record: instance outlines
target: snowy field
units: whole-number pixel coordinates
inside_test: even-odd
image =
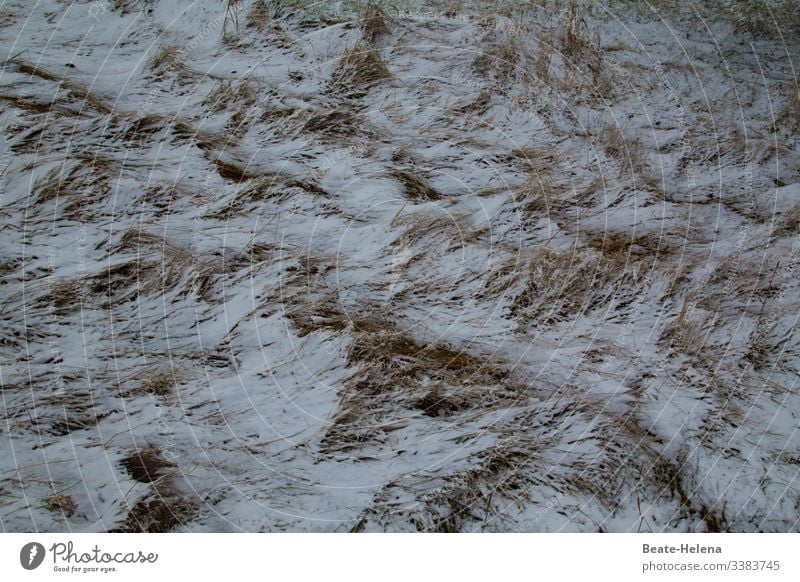
[[[2,134],[0,213],[0,531],[103,531],[779,532],[800,530],[800,264],[800,7],[797,2],[552,2],[304,2],[288,0],[0,0],[0,127]]]

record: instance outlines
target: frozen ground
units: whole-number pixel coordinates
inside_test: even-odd
[[[727,2],[709,3],[582,2],[385,4],[376,6],[290,2],[5,0],[0,6],[2,169],[0,208],[0,527],[2,531],[796,531],[800,528],[800,361],[798,252],[800,248],[800,98],[797,77],[800,19],[796,3]]]

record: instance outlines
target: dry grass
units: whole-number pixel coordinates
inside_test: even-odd
[[[271,199],[278,201],[287,197],[279,194],[265,181],[259,181],[263,186],[258,185],[242,190],[241,194],[229,203],[206,214],[204,217],[209,219],[227,221],[238,215],[242,215],[247,212],[247,204],[256,201],[263,201]]]
[[[371,326],[373,321],[368,316],[362,319],[359,314],[347,312],[341,302],[337,293],[331,290],[326,280],[326,276],[334,267],[338,257],[325,255],[305,254],[298,257],[296,264],[286,268],[287,274],[283,291],[284,315],[295,329],[298,337],[304,337],[308,334],[327,331],[332,332],[342,332],[352,327]]]
[[[446,213],[439,211],[418,211],[411,213],[405,213],[395,220],[394,224],[399,227],[404,227],[403,231],[392,243],[393,253],[398,249],[407,249],[412,246],[417,246],[423,248],[429,248],[443,241],[459,246],[474,241],[487,231],[488,227],[478,228],[473,227],[468,223],[469,213]],[[409,257],[408,263],[412,262],[413,258]]]
[[[736,29],[746,34],[782,40],[797,36],[800,31],[800,6],[793,0],[780,0],[776,1],[764,0],[730,0],[723,5],[722,17],[730,20]]]
[[[388,171],[388,176],[401,183],[403,187],[403,193],[405,197],[414,202],[425,202],[441,200],[444,196],[430,185],[424,177],[407,169],[394,168]]]
[[[216,160],[214,163],[217,171],[222,178],[238,184],[244,182],[255,179],[259,177],[259,173],[250,170],[236,161],[232,160]]]
[[[442,486],[425,495],[422,500],[423,506],[415,519],[418,531],[446,533],[464,532],[466,523],[485,523],[496,518],[500,507],[513,507],[513,502],[520,503],[528,496],[526,491],[531,481],[526,472],[537,462],[537,446],[533,443],[509,436],[503,439],[496,445],[478,455],[470,469],[444,477]]]
[[[260,31],[264,31],[268,27],[272,20],[272,16],[270,13],[270,7],[267,0],[255,0],[251,6],[247,14],[247,28],[254,28]]]
[[[475,296],[480,299],[491,299],[497,301],[505,300],[515,295],[514,291],[522,284],[526,284],[528,280],[530,259],[526,253],[519,252],[511,254],[499,254],[490,265],[477,271],[473,276],[482,283]]]
[[[601,127],[598,137],[605,154],[632,169],[636,174],[642,171],[646,168],[644,148],[638,138],[632,137],[628,137],[620,126],[615,123],[607,123]]]
[[[94,412],[89,405],[75,404],[68,409],[64,409],[59,413],[54,414],[50,424],[46,430],[51,434],[58,437],[62,437],[68,435],[72,432],[94,428],[104,415],[99,415]],[[39,417],[37,412],[35,426],[41,424],[47,417]],[[74,398],[80,398],[76,394]]]
[[[178,373],[173,369],[168,370],[158,371],[145,373],[143,378],[138,387],[134,389],[134,393],[141,394],[149,394],[158,397],[164,398],[172,395],[179,378]]]
[[[680,452],[674,462],[653,451],[649,451],[650,463],[645,469],[644,480],[658,488],[660,494],[668,494],[679,502],[679,506],[682,513],[687,519],[698,519],[704,526],[707,533],[717,533],[726,531],[728,527],[724,509],[719,510],[702,503],[697,503],[696,497],[697,491],[691,489],[686,469],[687,465],[685,453]]]
[[[34,189],[38,194],[38,202],[43,204],[48,202],[55,201],[66,217],[74,219],[92,219],[92,207],[105,200],[111,192],[111,182],[119,172],[115,161],[97,156],[82,156],[76,158],[65,160],[62,166],[55,168],[35,183]]]
[[[793,88],[787,103],[777,116],[776,121],[776,125],[785,127],[792,131],[796,132],[800,127],[800,90]]]
[[[228,133],[197,129],[191,123],[184,119],[174,119],[171,125],[174,135],[181,140],[194,140],[199,148],[206,151],[215,152],[219,152],[236,147],[238,145],[238,141],[235,136]]]
[[[183,200],[188,201],[202,202],[205,200],[200,193],[189,188],[185,184],[168,181],[162,183],[156,182],[151,184],[145,191],[139,200],[141,204],[151,205],[154,209],[154,216],[159,216],[169,211],[173,204]]]
[[[667,325],[658,340],[659,344],[673,350],[681,352],[696,360],[707,347],[706,343],[711,330],[709,318],[704,312],[695,316],[690,311],[692,296],[685,298],[681,311],[675,319]]]
[[[153,446],[140,449],[136,449],[128,456],[121,461],[121,465],[134,480],[143,483],[151,483],[164,476],[165,469],[173,468],[175,464],[163,458],[160,450]]]
[[[113,533],[165,533],[173,531],[176,527],[186,524],[197,514],[197,507],[168,482],[156,483],[147,495],[132,506],[125,506],[127,514],[123,522],[109,531]]]
[[[527,268],[528,281],[524,290],[514,301],[510,312],[524,327],[531,324],[546,325],[568,320],[608,305],[624,284],[626,293],[633,293],[638,289],[634,277],[625,265],[589,250],[574,246],[569,250],[539,248],[533,252]]]
[[[102,272],[92,277],[90,289],[94,295],[105,295],[109,297],[108,307],[116,302],[127,298],[131,287],[136,286],[136,291],[149,292],[156,292],[161,289],[160,280],[160,270],[157,262],[140,260],[129,260],[111,265]]]
[[[696,297],[698,306],[709,312],[723,312],[729,309],[741,310],[746,302],[755,306],[761,305],[762,309],[768,300],[779,292],[782,271],[780,261],[765,261],[761,254],[752,255],[737,251],[721,260],[703,287],[692,292],[692,297]]]
[[[19,258],[15,259],[7,259],[0,262],[0,277],[5,277],[11,274],[17,273],[22,262]]]
[[[569,493],[569,499],[555,509],[578,529],[610,515],[631,515],[630,486],[648,496],[654,489],[677,500],[680,514],[670,525],[685,527],[685,514],[705,523],[709,531],[725,530],[727,516],[706,500],[716,484],[705,482],[707,498],[692,490],[692,468],[660,451],[674,451],[667,425],[646,428],[665,381],[693,397],[699,376],[712,377],[682,356],[709,356],[708,337],[727,339],[732,315],[742,320],[750,338],[729,334],[733,356],[727,360],[750,376],[736,387],[727,372],[700,397],[719,418],[713,421],[747,428],[747,389],[775,362],[783,332],[762,320],[753,325],[752,295],[770,296],[776,288],[756,282],[760,274],[746,261],[722,264],[701,293],[715,299],[725,296],[724,327],[713,328],[712,306],[700,302],[700,310],[680,309],[691,283],[698,287],[705,242],[687,247],[687,262],[683,267],[675,234],[640,234],[639,225],[653,225],[663,209],[662,219],[676,229],[690,206],[680,185],[670,204],[654,209],[652,197],[646,197],[645,221],[625,233],[633,200],[623,181],[592,168],[591,153],[584,156],[586,135],[575,128],[600,113],[587,94],[565,96],[566,75],[581,77],[582,87],[606,78],[601,47],[580,14],[585,4],[560,2],[565,9],[546,21],[537,43],[495,33],[467,43],[483,52],[471,62],[485,87],[458,100],[456,108],[428,120],[410,120],[409,99],[423,105],[452,103],[447,87],[464,96],[464,87],[454,87],[459,69],[438,81],[416,83],[381,103],[348,101],[374,91],[373,98],[394,83],[388,64],[413,75],[419,53],[404,46],[387,49],[388,40],[436,39],[438,33],[421,23],[393,23],[377,4],[369,1],[359,20],[337,30],[319,31],[320,20],[306,15],[300,7],[270,0],[249,0],[245,42],[280,49],[279,35],[331,33],[331,46],[360,37],[363,43],[344,52],[332,72],[327,95],[311,100],[306,90],[317,80],[318,69],[306,68],[320,56],[311,46],[279,50],[280,64],[288,57],[291,87],[270,89],[266,104],[257,102],[262,89],[244,81],[218,80],[202,103],[202,109],[226,113],[214,117],[241,127],[256,108],[266,125],[249,135],[275,165],[250,166],[247,143],[237,145],[230,130],[200,131],[202,114],[174,121],[169,116],[116,113],[109,118],[76,118],[78,131],[55,130],[65,144],[110,139],[99,144],[105,153],[127,149],[124,179],[117,182],[123,160],[76,156],[75,149],[60,170],[44,166],[34,193],[36,203],[58,201],[58,207],[81,211],[110,198],[118,183],[125,202],[154,232],[95,224],[113,238],[90,237],[95,265],[108,268],[86,280],[54,278],[49,290],[36,281],[41,260],[24,267],[9,260],[7,288],[13,294],[22,281],[41,310],[46,303],[56,314],[107,301],[122,328],[109,335],[99,326],[102,339],[142,340],[141,347],[119,344],[120,355],[146,348],[147,368],[133,364],[123,390],[108,389],[113,407],[135,398],[136,409],[173,403],[177,382],[194,377],[205,356],[187,356],[192,343],[180,342],[177,371],[162,357],[155,319],[143,333],[128,316],[141,298],[140,308],[158,318],[158,306],[174,307],[178,314],[188,305],[202,310],[203,322],[221,307],[220,293],[225,276],[246,284],[243,269],[252,261],[241,252],[230,259],[206,250],[217,235],[224,236],[220,223],[189,244],[193,208],[242,212],[248,220],[263,216],[252,240],[271,241],[287,226],[290,241],[251,245],[256,260],[274,259],[253,299],[265,306],[263,324],[287,322],[301,340],[302,350],[280,365],[288,378],[303,367],[303,349],[326,366],[324,375],[338,390],[338,409],[308,445],[326,455],[343,452],[342,465],[396,453],[420,481],[417,490],[385,503],[388,509],[415,505],[410,512],[420,531],[467,531],[518,526],[553,490]],[[364,204],[327,193],[315,182],[321,174],[333,185],[339,173],[319,162],[336,142],[357,178],[377,175],[409,203],[395,215],[374,208],[366,219],[386,229],[383,249],[354,249],[371,258],[346,257],[336,272],[336,256],[302,256],[293,267],[284,257],[301,254],[299,229],[310,220],[324,218],[323,233],[339,233]],[[56,362],[30,352],[38,369],[48,369],[27,386],[1,388],[15,407],[26,392],[37,394],[34,403],[30,397],[17,408],[6,408],[7,431],[30,437],[39,434],[48,445],[75,436],[95,440],[95,427],[108,409],[94,410],[106,401],[76,382],[60,395],[35,385],[50,378]],[[148,489],[147,496],[131,498],[117,531],[173,531],[195,515],[199,507],[172,476],[179,468],[154,447],[125,453],[119,471],[132,477],[133,491]],[[684,142],[673,115],[640,140],[632,128],[608,123],[593,136],[614,174],[620,166],[655,172],[660,158],[644,150],[656,135],[666,138],[663,154],[670,172]],[[168,94],[175,77],[199,79],[183,47],[162,49],[146,76]],[[212,347],[216,378],[228,377],[246,350],[259,343],[236,321],[223,342]],[[52,108],[75,107],[75,99],[93,100],[92,92],[52,71],[25,65],[36,78],[29,86],[66,89]],[[24,126],[17,136],[38,141],[43,134],[35,133],[50,109],[41,96],[6,98],[13,106],[19,103]],[[481,166],[486,185],[475,204],[456,196],[436,168],[461,169],[480,178]],[[192,165],[176,192],[168,184],[169,163],[152,165],[150,147],[167,147],[160,160],[178,160],[177,149],[206,162],[205,168]],[[244,409],[226,401],[202,404],[191,422],[206,425],[214,433]],[[411,449],[405,444],[450,431],[462,453],[434,468],[438,448]],[[3,310],[6,348],[23,355],[26,333],[48,333],[45,325],[10,336],[18,302],[12,295]],[[507,152],[483,129],[496,120],[504,128],[535,136],[530,144]],[[746,152],[744,134],[722,119],[718,152],[738,159]],[[659,73],[635,68],[630,82],[657,101],[668,89]],[[788,237],[800,232],[800,204],[777,217],[773,234]],[[795,94],[778,115],[779,132],[800,128],[800,98]],[[748,231],[743,243],[752,262],[772,241],[762,241],[763,228]],[[634,353],[640,342],[663,331],[655,352],[666,354],[664,368],[653,369],[652,351]],[[58,493],[42,499],[54,514],[74,515],[75,501]],[[496,318],[497,334],[482,325],[482,318],[508,307],[519,326]],[[728,216],[721,224],[703,223],[704,233],[725,236],[727,227],[746,215]],[[523,228],[509,220],[509,189],[526,218]],[[529,368],[515,373],[510,364],[484,355],[495,348]],[[675,296],[662,292],[671,269],[683,269]],[[53,336],[39,336],[56,345],[73,317],[55,320]],[[460,243],[467,249],[463,269],[451,269],[453,248]],[[614,232],[601,232],[603,212],[616,208]],[[280,144],[311,137],[313,146],[294,153]],[[492,222],[491,239],[474,209],[484,204]],[[689,115],[689,130],[712,135],[711,128],[695,127],[696,107],[679,112]],[[714,160],[694,159],[693,170],[703,179]],[[756,159],[753,177],[760,189],[770,178]],[[640,280],[647,261],[657,280],[650,289]],[[185,340],[189,335],[171,316],[162,322]],[[454,36],[469,22],[436,22]],[[787,156],[781,180],[797,173],[793,158]],[[313,247],[333,252],[336,240],[316,240]],[[641,421],[618,410],[641,404]],[[558,326],[534,337],[525,326]],[[552,87],[530,86],[523,70]],[[120,412],[101,424],[103,432],[119,423]],[[391,517],[389,527],[409,527],[410,520]],[[692,155],[702,156],[713,150],[698,141]],[[635,61],[638,48],[628,47],[621,61]],[[99,366],[111,365],[112,353],[98,353]],[[664,65],[669,82],[693,71],[674,72]],[[182,88],[198,104],[203,97],[187,85]],[[171,225],[169,238],[157,234],[161,222]],[[557,398],[536,398],[557,384]],[[549,515],[541,527],[553,527],[562,517]],[[366,105],[380,107],[370,126]],[[243,243],[248,232],[223,231]],[[654,320],[669,308],[669,326]],[[354,289],[334,287],[335,274]],[[703,200],[709,185],[703,180],[696,199]],[[110,121],[112,132],[101,137],[102,122]],[[777,84],[781,67],[766,71]],[[613,312],[631,296],[638,303]],[[372,149],[356,150],[354,142],[368,142]],[[198,391],[186,382],[180,396]],[[24,161],[9,168],[12,180]],[[657,514],[676,505],[659,503]],[[51,161],[61,150],[43,151]],[[616,36],[621,24],[607,21]],[[277,11],[292,13],[278,23]],[[481,347],[461,338],[480,338]],[[496,168],[500,181],[487,180]],[[213,307],[198,299],[215,298]],[[166,83],[155,83],[154,76],[167,79]]]
[[[217,80],[202,103],[212,111],[218,112],[234,107],[240,110],[248,108],[254,105],[257,101],[256,89],[251,81],[244,79],[236,81],[227,79]]]
[[[101,159],[93,159],[87,157],[65,162],[64,166],[52,170],[42,179],[38,180],[34,187],[39,193],[38,199],[39,203],[45,203],[65,195],[82,194],[83,188],[96,184],[101,179],[106,179],[111,166],[108,162]],[[107,185],[104,184],[103,193],[108,194]],[[69,171],[64,172],[64,167],[73,166]]]
[[[537,42],[538,49],[535,57],[533,70],[536,79],[545,84],[549,84],[551,80],[551,69],[553,58],[554,44],[552,40],[545,38]]]
[[[73,432],[94,429],[101,420],[108,416],[109,412],[95,406],[95,395],[84,389],[79,385],[68,385],[68,390],[52,391],[49,386],[39,387],[32,383],[25,387],[30,396],[20,400],[12,406],[7,406],[3,413],[8,423],[2,428],[14,435],[30,435],[63,437]],[[73,381],[65,372],[63,379],[65,383]]]
[[[77,505],[70,495],[59,493],[58,493],[47,496],[42,500],[45,507],[52,512],[65,518],[70,518],[75,512],[77,508]]]
[[[775,277],[780,267],[779,261],[764,284],[764,278],[755,285],[753,291],[755,295],[761,298],[761,306],[755,324],[755,328],[747,344],[747,352],[743,358],[750,362],[756,371],[764,370],[770,363],[780,364],[780,356],[785,348],[787,343],[794,339],[794,330],[790,329],[782,338],[778,332],[778,322],[766,317],[769,300],[779,292],[780,286],[775,281]]]
[[[453,113],[458,114],[457,120],[451,115],[445,116],[445,121],[452,124],[466,114],[468,119],[484,115],[490,108],[492,104],[492,93],[490,89],[483,88],[474,99],[468,99],[465,103],[457,105],[452,109]]]
[[[259,121],[266,123],[273,123],[283,129],[286,121],[293,118],[304,110],[282,104],[277,104],[266,102],[262,100],[261,107],[261,112],[258,117]]]
[[[81,116],[83,112],[74,110],[46,99],[42,100],[33,96],[21,96],[0,94],[0,99],[9,103],[15,108],[23,111],[27,111],[36,114],[44,114],[59,113],[57,114],[73,117],[77,117]],[[25,153],[25,145],[20,144],[16,144],[13,150],[21,153]]]
[[[517,64],[522,60],[523,48],[519,41],[513,37],[503,37],[497,38],[493,32],[484,37],[484,47],[478,55],[473,59],[472,66],[475,71],[484,76],[492,78],[496,81],[505,84],[512,83],[523,69]]]
[[[369,44],[375,44],[390,32],[387,22],[386,15],[380,5],[370,1],[365,6],[360,19],[360,26],[363,37]]]
[[[547,402],[539,412],[528,410],[501,427],[494,427],[498,437],[496,443],[473,456],[467,468],[444,476],[425,476],[423,480],[390,483],[363,516],[362,523],[371,518],[396,524],[399,513],[420,531],[451,532],[482,531],[488,529],[503,530],[516,522],[516,508],[531,504],[530,494],[538,488],[561,494],[569,493],[584,504],[591,500],[610,511],[617,510],[621,498],[631,496],[630,484],[634,482],[637,490],[662,499],[677,499],[683,516],[703,521],[708,531],[722,531],[725,527],[724,512],[717,512],[696,501],[684,475],[685,459],[667,460],[658,451],[658,438],[642,426],[633,411],[623,413],[607,412],[604,400],[590,401],[582,399],[568,403]],[[559,443],[559,428],[582,422],[576,415],[592,418],[593,430],[580,439],[589,448],[583,451],[572,450],[569,463],[554,467],[545,454]],[[420,489],[415,503],[400,509],[386,503],[392,496],[389,488],[401,485]],[[436,479],[435,487],[428,482]],[[571,503],[562,509],[569,511]]]
[[[601,203],[608,193],[608,184],[602,176],[588,176],[586,182],[574,184],[570,198],[576,207],[581,208],[591,208]]]
[[[339,109],[317,111],[306,120],[300,129],[301,134],[312,133],[318,136],[339,141],[351,137],[360,131],[360,120],[358,116],[348,109],[341,108]]]
[[[126,125],[122,135],[126,142],[131,143],[138,143],[142,145],[150,144],[156,134],[166,129],[169,125],[169,120],[164,116],[157,114],[145,114],[140,116],[135,117],[131,120],[121,119]]]
[[[440,386],[434,386],[415,403],[415,406],[426,415],[432,417],[446,417],[463,410],[466,403],[458,398],[458,394],[448,393]]]
[[[583,8],[573,0],[563,12],[563,16],[555,27],[541,31],[537,36],[537,51],[530,69],[534,78],[548,85],[552,85],[572,100],[587,97],[602,101],[613,99],[616,94],[616,83],[612,74],[604,64],[604,53],[600,46],[600,38],[598,34],[592,36],[582,12]]]
[[[48,434],[58,437],[63,437],[75,431],[87,430],[95,427],[102,417],[80,406],[64,408],[60,411],[53,409],[48,409],[47,405],[38,405],[44,398],[38,401],[34,417],[21,415],[13,421],[13,425],[15,433],[23,431],[41,435]],[[9,414],[9,420],[16,417],[16,414]]]
[[[328,87],[328,92],[343,98],[359,98],[365,96],[370,89],[383,81],[393,78],[377,51],[365,47],[359,43],[352,48],[345,50],[332,74]]]
[[[85,85],[76,80],[67,78],[66,74],[59,75],[47,70],[36,64],[17,58],[6,62],[15,64],[17,69],[20,73],[25,73],[47,81],[58,83],[60,87],[68,92],[87,106],[103,114],[107,114],[112,112],[112,107],[103,99],[98,96]]]
[[[242,0],[224,0],[226,8],[223,24],[223,41],[230,42],[234,37],[229,32],[229,27],[233,26],[233,32],[238,35],[239,31],[239,13],[238,6]]]
[[[562,155],[558,150],[552,147],[525,147],[512,149],[506,156],[504,160],[508,163],[518,167],[531,174],[551,174],[560,169],[562,161]]]
[[[586,21],[581,14],[576,0],[571,0],[566,12],[561,33],[561,47],[564,55],[573,60],[577,60],[586,52],[591,50],[592,46],[589,37]]]
[[[759,371],[764,369],[774,360],[775,352],[779,351],[772,338],[773,327],[767,325],[763,322],[758,322],[749,340],[747,353],[745,354],[744,359],[752,364],[754,370]]]
[[[208,218],[226,220],[235,215],[248,211],[248,204],[256,203],[261,204],[267,201],[279,203],[299,194],[303,194],[328,199],[332,195],[315,182],[308,180],[303,180],[278,172],[268,172],[255,175],[245,174],[245,176],[251,176],[247,185],[237,190],[236,197],[222,208],[207,214]],[[241,176],[241,174],[234,174],[234,176]]]
[[[658,233],[637,235],[633,233],[607,232],[596,233],[590,231],[586,233],[587,243],[589,247],[601,253],[612,261],[626,263],[633,261],[643,261],[647,260],[651,262],[662,261],[675,254],[678,250],[672,243],[668,242],[666,233]]]
[[[507,375],[485,361],[461,351],[454,350],[442,344],[429,344],[421,343],[404,334],[387,326],[379,331],[360,334],[352,344],[348,356],[351,364],[367,363],[379,369],[396,371],[405,375],[430,374],[432,378],[459,380],[467,384],[481,380],[486,381],[495,381],[504,379]]]
[[[800,233],[800,204],[797,204],[780,216],[776,222],[775,228],[773,232],[773,236],[794,236]]]
[[[298,337],[304,337],[309,334],[325,331],[342,332],[346,330],[352,325],[357,325],[350,315],[344,311],[339,300],[331,296],[318,299],[309,295],[304,298],[300,297],[294,299],[286,309],[285,314],[297,332]]]
[[[179,82],[187,82],[191,80],[196,76],[185,63],[183,52],[176,47],[170,46],[164,46],[157,51],[150,61],[150,68],[155,72],[158,79],[163,79],[172,74],[176,75]]]
[[[131,229],[122,235],[118,251],[135,253],[136,258],[117,262],[91,277],[90,292],[109,298],[108,306],[134,298],[141,293],[176,293],[182,295],[193,293],[205,301],[215,301],[219,299],[216,294],[216,283],[220,277],[232,274],[248,265],[248,258],[240,253],[228,252],[224,254],[199,254],[165,240],[162,236],[152,234],[140,229]]]
[[[49,285],[48,294],[41,299],[52,305],[54,314],[64,314],[79,311],[82,305],[84,296],[84,283],[82,279],[61,279],[53,282]]]
[[[485,414],[499,407],[512,406],[520,398],[524,388],[514,380],[506,367],[490,358],[482,358],[441,343],[430,344],[419,341],[384,321],[365,317],[357,323],[363,331],[353,333],[353,340],[348,351],[348,363],[359,370],[346,383],[340,395],[339,412],[326,432],[323,442],[326,452],[347,451],[384,440],[389,433],[405,426],[409,415],[421,414],[430,417]]]
[[[152,7],[155,0],[110,0],[109,4],[116,10],[120,11],[122,14],[126,14],[143,11],[147,7]],[[104,7],[108,4],[98,5]]]
[[[534,224],[542,218],[547,217],[554,219],[560,218],[567,205],[562,198],[567,189],[554,177],[552,172],[544,168],[540,171],[534,170],[525,182],[513,190],[513,198],[515,210],[521,214],[521,222],[524,227]]]

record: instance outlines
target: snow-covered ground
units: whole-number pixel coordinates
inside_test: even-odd
[[[334,3],[188,0],[5,0],[0,6],[2,160],[0,298],[0,531],[797,531],[800,527],[800,335],[796,329],[800,304],[800,122],[798,9],[794,3],[776,3],[775,26],[762,3],[545,2]]]

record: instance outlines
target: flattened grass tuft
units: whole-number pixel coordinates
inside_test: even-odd
[[[365,96],[371,88],[383,81],[393,77],[376,50],[364,47],[361,43],[352,48],[345,50],[332,74],[328,87],[328,92],[343,98],[359,98]]]
[[[134,450],[130,455],[121,461],[122,466],[134,480],[143,483],[151,483],[157,480],[164,475],[164,470],[175,466],[173,463],[163,458],[161,451],[157,448],[153,446]]]
[[[424,202],[441,200],[444,196],[434,188],[420,175],[406,169],[394,168],[389,171],[389,176],[402,184],[404,195],[410,200],[417,202]]]

